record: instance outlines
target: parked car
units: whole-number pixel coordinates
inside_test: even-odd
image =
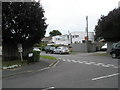
[[[55,47],[51,46],[46,46],[45,49],[46,55],[48,53],[52,53],[50,54],[54,53],[54,51]]]
[[[112,46],[112,48],[110,52],[110,53],[113,59],[114,58],[120,58],[120,42],[116,43],[115,42]]]
[[[33,51],[40,51],[41,53],[41,49],[38,47],[33,47]]]
[[[107,43],[105,43],[101,48],[100,50],[102,51],[106,51],[107,49]]]
[[[56,48],[54,47],[50,47],[50,53],[53,54]]]
[[[50,47],[52,46],[46,46],[45,48],[45,52],[48,53],[50,52]]]
[[[54,50],[54,53],[65,54],[69,54],[70,50],[66,47],[62,46],[63,47],[59,47]]]

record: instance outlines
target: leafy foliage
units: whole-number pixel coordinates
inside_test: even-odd
[[[120,8],[116,9],[115,8],[112,12],[111,10],[107,16],[101,16],[101,17],[98,22],[98,24],[95,28],[96,37],[97,39],[100,38],[100,39],[103,38],[107,41],[119,41],[120,39]]]
[[[43,52],[44,50],[44,49],[47,45],[47,43],[40,42],[42,43],[38,43],[33,46],[38,47],[42,50]]]
[[[49,33],[51,37],[52,36],[62,35],[62,33],[61,32],[57,30],[54,30]]]
[[[16,44],[20,43],[25,46],[25,45],[27,46],[31,46],[35,43],[37,43],[41,41],[41,40],[44,36],[46,31],[44,30],[47,28],[47,24],[45,22],[46,18],[44,16],[44,11],[41,5],[37,2],[3,2],[2,5],[2,26],[3,24],[2,30],[3,30],[2,32],[3,44],[7,44],[12,43]]]

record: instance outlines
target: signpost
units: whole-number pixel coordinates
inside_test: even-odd
[[[18,46],[18,51],[20,54],[20,58],[22,63],[23,63],[23,59],[22,54],[23,51],[22,44],[19,43],[17,46]]]

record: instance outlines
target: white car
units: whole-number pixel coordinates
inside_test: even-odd
[[[101,47],[101,51],[106,51],[107,49],[107,43],[106,43]]]
[[[33,51],[40,51],[41,53],[41,50],[37,47],[33,47]]]
[[[66,47],[61,46],[63,47],[59,47],[54,50],[54,53],[65,54],[69,54],[70,50]]]

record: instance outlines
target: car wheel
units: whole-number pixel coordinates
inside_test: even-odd
[[[53,54],[53,51],[51,51],[51,54]]]
[[[52,54],[52,51],[48,52],[51,54]]]
[[[110,54],[112,55],[112,58],[117,58],[117,55],[114,53]]]
[[[61,50],[60,52],[60,56],[62,54]]]

